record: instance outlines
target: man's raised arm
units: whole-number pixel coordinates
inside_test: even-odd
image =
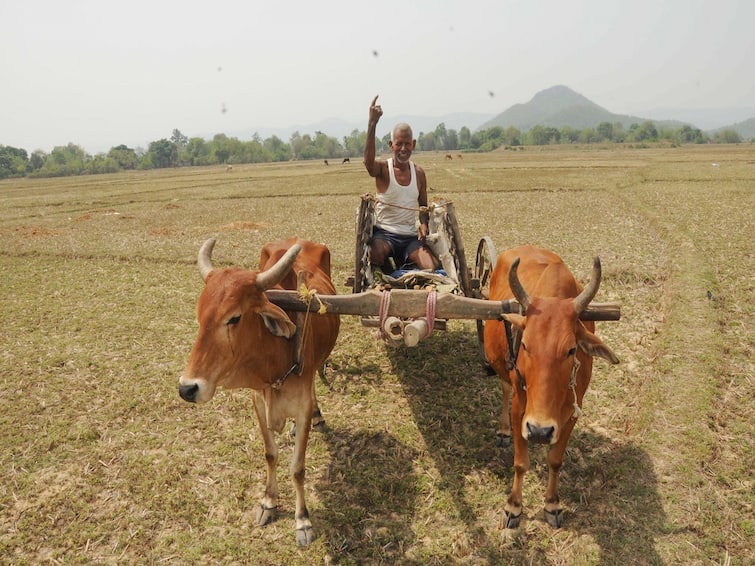
[[[364,164],[371,177],[379,177],[381,172],[380,164],[375,160],[376,149],[375,140],[377,123],[382,115],[382,110],[381,106],[376,104],[378,97],[376,95],[370,106],[368,123],[364,153]]]

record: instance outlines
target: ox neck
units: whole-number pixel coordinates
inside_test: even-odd
[[[289,369],[269,385],[274,390],[280,390],[287,378],[293,374],[299,376],[303,373],[303,358],[304,334],[301,328],[306,328],[306,324],[309,312],[306,313],[296,312],[294,316],[294,322],[296,326],[296,330],[294,335],[290,340],[292,344],[292,364]]]

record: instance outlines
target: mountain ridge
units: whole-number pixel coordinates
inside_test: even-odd
[[[729,129],[736,131],[743,139],[755,139],[755,108],[723,109],[698,109],[689,113],[698,116],[705,116],[706,127],[700,127],[691,119],[661,119],[636,115],[614,113],[564,85],[556,85],[537,92],[528,102],[515,104],[498,114],[467,112],[458,112],[435,116],[398,114],[382,117],[378,135],[397,122],[407,122],[412,126],[415,136],[434,131],[439,124],[443,123],[447,130],[467,127],[473,132],[496,126],[507,127],[514,126],[524,133],[536,125],[559,128],[567,126],[577,129],[594,128],[602,122],[619,123],[627,129],[634,123],[653,122],[657,127],[677,129],[685,125],[695,127],[709,134]],[[349,136],[355,130],[362,132],[366,129],[366,120],[362,123],[331,117],[317,122],[280,127],[265,127],[240,129],[226,133],[232,137],[250,137],[256,133],[263,138],[275,135],[287,141],[294,132],[311,135],[318,131],[339,139]],[[753,113],[752,117],[732,123],[727,121],[737,115],[742,116],[749,111]],[[647,113],[660,114],[672,114],[673,109],[661,109]],[[717,115],[720,121],[716,122]]]
[[[650,120],[638,116],[626,115],[613,113],[593,102],[584,96],[563,85],[556,85],[535,94],[530,101],[524,104],[516,104],[481,125],[478,129],[485,129],[496,126],[507,127],[513,126],[525,132],[537,125],[556,128],[571,127],[579,130],[598,126],[601,122],[621,123],[626,129],[634,123],[638,124]],[[676,120],[652,120],[657,126],[675,128],[680,127],[686,123]]]

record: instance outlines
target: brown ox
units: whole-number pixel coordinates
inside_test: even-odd
[[[529,467],[528,441],[550,445],[548,460],[549,473],[544,512],[546,521],[554,527],[561,527],[562,513],[558,493],[558,476],[571,432],[581,411],[582,400],[591,378],[593,356],[603,357],[612,363],[619,363],[617,357],[594,333],[594,322],[581,322],[579,316],[597,293],[601,277],[600,260],[596,256],[590,282],[584,290],[560,258],[552,252],[531,246],[525,246],[502,252],[495,265],[490,282],[490,300],[516,299],[521,304],[523,315],[503,315],[510,326],[509,334],[517,347],[510,349],[505,322],[489,322],[485,324],[484,339],[486,358],[502,379],[503,405],[499,438],[510,438],[513,424],[515,477],[502,518],[502,525],[509,529],[517,527],[521,518],[523,478]]]
[[[278,497],[276,470],[279,455],[274,433],[282,431],[287,418],[293,418],[296,426],[295,445],[290,467],[296,494],[295,529],[297,543],[303,547],[315,539],[304,497],[305,455],[313,414],[319,415],[314,390],[314,373],[324,365],[336,341],[340,322],[337,315],[299,314],[288,313],[269,301],[263,291],[272,288],[296,289],[298,277],[310,289],[325,294],[336,294],[330,276],[330,254],[326,246],[295,238],[265,245],[261,251],[260,272],[250,272],[238,268],[212,269],[211,254],[215,240],[207,240],[199,250],[198,263],[205,285],[198,302],[199,334],[179,383],[179,395],[187,401],[204,402],[212,399],[217,386],[253,389],[253,401],[264,442],[267,474],[265,491],[257,517],[258,524],[265,525],[275,519]]]

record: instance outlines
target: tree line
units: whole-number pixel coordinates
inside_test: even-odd
[[[341,140],[318,131],[313,135],[294,132],[287,143],[274,135],[263,140],[256,132],[250,141],[244,141],[218,133],[209,141],[199,137],[188,138],[175,128],[170,137],[151,142],[146,149],[117,145],[107,152],[91,155],[75,144],[54,147],[50,154],[38,149],[29,155],[25,149],[0,145],[0,179],[12,177],[48,177],[111,173],[127,170],[143,170],[172,167],[275,162],[295,160],[336,159],[363,155],[367,132],[355,130]],[[536,125],[525,133],[514,127],[493,127],[475,132],[466,127],[448,130],[443,122],[430,132],[421,132],[417,137],[417,151],[450,151],[489,152],[502,146],[512,148],[530,145],[612,143],[635,143],[640,144],[663,141],[674,144],[739,143],[743,140],[736,131],[727,129],[710,136],[696,128],[686,125],[676,129],[657,128],[654,122],[646,121],[626,128],[620,123],[603,122],[596,127],[579,130],[568,126],[558,128]],[[388,151],[389,134],[376,141],[377,151]]]

